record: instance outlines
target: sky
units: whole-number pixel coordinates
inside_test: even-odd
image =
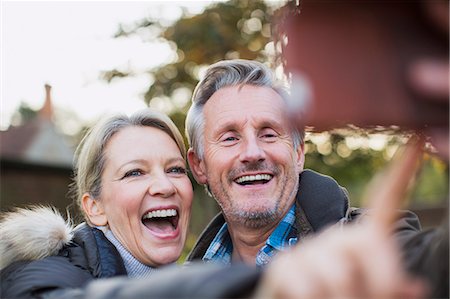
[[[182,15],[180,5],[189,9],[189,13],[200,13],[211,1],[36,1],[1,0],[1,114],[0,129],[4,130],[8,127],[12,115],[22,101],[33,109],[40,109],[44,103],[45,95],[44,84],[52,85],[52,101],[56,111],[66,115],[74,115],[80,122],[63,122],[63,131],[74,133],[81,124],[89,124],[105,113],[123,112],[129,113],[144,107],[143,94],[151,82],[151,78],[142,71],[173,60],[173,55],[168,45],[160,42],[151,43],[142,41],[138,36],[127,38],[112,38],[120,24],[129,25],[148,16],[155,16],[171,23]],[[141,75],[120,80],[113,80],[111,84],[99,79],[101,72],[115,68],[129,66]]]

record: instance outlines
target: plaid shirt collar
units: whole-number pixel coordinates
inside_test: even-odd
[[[262,266],[267,264],[276,253],[285,249],[297,243],[297,233],[294,226],[295,218],[295,204],[294,204],[283,219],[269,237],[263,247],[259,251],[256,257],[256,266]],[[219,263],[227,265],[231,265],[231,259],[233,250],[233,246],[229,232],[227,222],[221,228],[211,243],[202,259],[202,261]]]

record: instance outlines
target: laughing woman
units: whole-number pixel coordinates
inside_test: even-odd
[[[46,297],[57,291],[59,296],[64,296],[62,292],[79,288],[94,279],[125,275],[129,277],[148,277],[160,266],[173,263],[179,258],[185,242],[190,215],[193,192],[191,182],[186,174],[185,147],[181,134],[171,120],[166,115],[147,109],[130,116],[115,116],[98,123],[88,132],[77,149],[74,188],[76,199],[87,221],[72,229],[56,211],[46,208],[19,209],[4,215],[0,224],[1,239],[0,243],[1,297]]]

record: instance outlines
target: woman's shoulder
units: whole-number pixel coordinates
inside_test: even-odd
[[[82,223],[74,229],[74,236],[72,242],[62,250],[58,254],[66,256],[70,259],[72,263],[79,267],[89,270],[94,277],[103,278],[127,274],[122,258],[113,244],[107,239],[102,231],[94,227],[90,227],[86,223]]]
[[[1,275],[1,286],[0,291],[1,298],[13,298],[32,297],[37,296],[41,293],[51,290],[59,289],[76,288],[81,286],[93,279],[91,273],[85,269],[75,266],[67,257],[55,255],[38,260],[30,261],[18,261],[13,263],[0,271]]]
[[[0,241],[1,277],[1,298],[8,297],[32,297],[41,292],[46,292],[50,290],[62,290],[76,288],[95,278],[104,276],[105,268],[111,267],[117,270],[111,271],[111,276],[117,275],[123,264],[120,259],[115,263],[103,263],[102,258],[112,254],[112,249],[102,232],[83,223],[74,228],[69,221],[65,221],[59,213],[53,208],[40,206],[26,209],[20,209],[4,214],[0,223],[0,232],[3,237]]]
[[[30,261],[43,259],[43,258],[54,255],[73,240],[73,227],[68,219],[67,222],[55,208],[42,206],[34,206],[29,208],[18,208],[10,212],[3,213],[0,223],[0,234],[2,237],[0,241],[0,270],[16,261],[26,260]]]

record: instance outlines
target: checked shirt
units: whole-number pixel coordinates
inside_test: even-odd
[[[297,233],[294,227],[295,215],[295,204],[294,204],[267,240],[265,244],[259,251],[256,256],[256,266],[263,266],[267,264],[278,251],[281,251],[297,243]],[[230,265],[233,250],[233,246],[229,232],[227,222],[221,228],[211,243],[202,259],[203,261],[207,262],[222,263],[220,264]]]

